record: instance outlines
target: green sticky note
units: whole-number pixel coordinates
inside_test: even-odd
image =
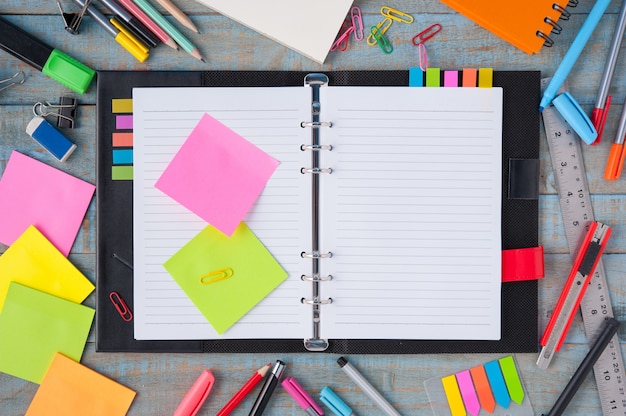
[[[95,313],[94,309],[13,282],[9,286],[0,318],[0,371],[36,383],[41,382],[55,354],[59,352],[76,361],[80,361]]]
[[[510,396],[513,401],[519,404],[522,404],[524,397],[523,387],[512,355],[499,359],[500,367],[505,380],[506,386]]]
[[[441,85],[441,73],[440,68],[427,68],[426,71],[426,87],[440,87]]]
[[[230,237],[210,225],[205,228],[170,258],[164,265],[166,269],[182,289],[219,334],[223,333],[247,313],[282,282],[286,279],[287,274],[244,222],[242,221]]]

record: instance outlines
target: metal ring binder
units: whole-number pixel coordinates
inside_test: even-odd
[[[562,27],[555,21],[548,17],[547,16],[544,20],[547,24],[551,25],[553,28],[551,32],[554,34],[560,34],[562,31]]]
[[[550,47],[554,45],[554,41],[548,36],[542,32],[541,31],[537,31],[536,35],[544,39],[544,45],[542,46],[549,47]]]
[[[301,173],[305,174],[306,173],[315,174],[328,173],[328,174],[332,173],[332,169],[330,168],[324,168],[315,167],[311,168],[301,168]]]
[[[330,122],[320,122],[313,121],[309,122],[301,122],[301,127],[309,127],[313,128],[328,127],[332,127],[332,123]]]
[[[331,252],[326,253],[322,253],[318,251],[308,252],[303,252],[301,253],[301,257],[306,258],[316,259],[325,258],[329,258],[333,257]]]
[[[552,4],[552,8],[560,13],[559,20],[568,20],[571,15],[567,10],[557,3]],[[558,35],[562,32],[562,27],[554,20],[549,17],[544,18],[544,22],[552,26],[551,33]],[[554,40],[545,33],[540,30],[536,31],[536,36],[545,40],[543,46],[550,47],[554,45]],[[578,0],[569,0],[567,7],[576,7],[578,4]]]
[[[558,4],[554,3],[552,8],[560,13],[560,15],[559,19],[562,20],[569,20],[570,16],[571,18],[571,13],[564,8]]]
[[[302,257],[311,259],[312,267],[311,278],[303,275],[302,280],[311,282],[312,294],[311,299],[301,298],[302,304],[312,305],[312,337],[304,340],[304,347],[310,351],[325,351],[329,346],[329,341],[320,337],[320,321],[321,305],[332,303],[332,299],[321,299],[321,282],[326,281],[320,275],[320,259],[332,257],[332,252],[325,253],[320,251],[319,226],[320,173],[332,173],[332,168],[320,168],[320,150],[330,150],[330,146],[326,149],[320,142],[320,127],[331,127],[333,123],[320,121],[320,88],[327,85],[329,81],[327,75],[318,73],[313,73],[305,76],[304,83],[311,88],[311,121],[302,122],[301,127],[311,127],[311,145],[302,147],[301,150],[311,150],[311,168],[302,168],[300,173],[311,173],[312,206],[312,223],[311,252],[301,252]]]
[[[332,275],[323,276],[317,275],[308,276],[306,275],[301,275],[301,280],[306,281],[330,281],[333,279]]]
[[[318,151],[325,150],[332,151],[332,145],[304,145],[304,144],[300,146],[301,151],[305,151],[307,150],[314,151]]]
[[[332,298],[324,299],[310,299],[302,298],[300,303],[314,305],[319,305],[330,304],[333,302]]]

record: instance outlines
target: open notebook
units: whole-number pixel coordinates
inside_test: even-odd
[[[540,75],[538,71],[494,71],[494,89],[409,87],[408,71],[330,71],[328,86],[304,86],[305,71],[114,72],[98,73],[98,237],[96,347],[98,351],[302,352],[307,348],[334,353],[537,352],[537,281],[500,283],[500,249],[535,247],[538,243],[538,205],[536,196],[521,199],[508,189],[513,181],[536,182],[537,176],[520,178],[509,166],[510,160],[538,160],[539,119],[536,112]],[[154,181],[204,113],[212,115],[281,162],[245,221],[290,276],[253,310],[221,336],[216,333],[163,267],[166,260],[207,224],[154,188]],[[158,223],[146,223],[140,216],[159,206],[174,216],[184,216],[184,230],[161,232]],[[134,316],[120,316],[113,294],[125,300]],[[160,248],[151,247],[146,235],[155,226]],[[132,107],[116,108],[114,100],[134,98]],[[311,114],[312,100],[320,102],[320,116]],[[333,122],[315,129],[301,122]],[[120,151],[133,154],[130,159],[115,160]],[[269,320],[262,310],[280,316],[279,322]],[[170,144],[162,147],[164,129]],[[144,203],[148,195],[154,196],[153,205]],[[179,309],[167,307],[175,301]],[[151,266],[147,255],[155,256]]]
[[[134,202],[135,334],[138,339],[291,338],[309,339],[317,332],[320,338],[441,339],[500,339],[502,88],[335,87],[314,85],[309,87],[259,88],[215,88],[208,95],[205,88],[142,88],[133,90],[135,173]],[[219,336],[161,265],[208,224],[155,188],[154,183],[204,113],[210,114],[281,162],[245,222],[288,273],[288,279],[228,331]],[[319,94],[319,128],[301,125],[311,121],[312,93]],[[313,329],[312,308],[317,308],[321,324]],[[320,281],[303,281],[302,276],[319,274]],[[311,166],[311,151],[316,153],[319,165]],[[303,146],[329,146],[314,151]],[[319,292],[318,302],[307,303]]]

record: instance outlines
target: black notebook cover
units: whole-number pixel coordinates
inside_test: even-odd
[[[261,352],[286,353],[307,352],[302,339],[198,340],[154,341],[134,339],[133,322],[122,318],[110,297],[113,292],[126,302],[129,309],[133,311],[133,197],[132,180],[112,180],[112,135],[115,131],[115,116],[112,112],[112,99],[131,98],[133,87],[186,86],[226,87],[243,86],[304,86],[304,77],[311,71],[217,71],[195,72],[142,72],[104,71],[98,73],[97,102],[97,277],[96,351],[105,352],[123,351],[148,352]],[[534,247],[538,245],[538,202],[537,197],[509,198],[509,160],[514,159],[539,160],[540,119],[538,109],[540,97],[540,71],[494,71],[493,85],[502,87],[504,92],[502,177],[502,249]],[[343,354],[479,353],[538,352],[538,281],[502,283],[502,338],[496,341],[396,340],[329,340],[329,347],[325,352]],[[330,86],[408,86],[409,71],[333,71],[327,73]],[[538,182],[538,176],[529,178],[531,182]]]

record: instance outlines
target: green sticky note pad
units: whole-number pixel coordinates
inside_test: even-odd
[[[9,287],[0,318],[0,371],[36,383],[41,382],[56,353],[59,352],[76,361],[80,361],[95,313],[94,309],[12,282]]]
[[[242,221],[230,237],[210,225],[205,228],[170,258],[164,265],[166,269],[186,294],[219,334],[223,333],[247,313],[281,283],[286,279],[287,274],[244,222]]]

